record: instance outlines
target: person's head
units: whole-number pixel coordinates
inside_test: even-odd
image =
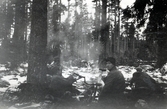
[[[116,62],[115,58],[111,57],[107,57],[109,58],[106,58],[106,66],[108,70],[110,70],[115,67],[116,63]]]
[[[142,68],[141,67],[137,67],[136,70],[138,72],[142,72]]]

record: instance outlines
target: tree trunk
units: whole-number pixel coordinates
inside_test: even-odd
[[[8,3],[7,8],[6,18],[5,21],[6,19],[5,25],[5,29],[6,35],[5,33],[4,39],[7,38],[11,31],[11,26],[13,22],[13,17],[14,17],[13,13],[13,9],[12,5],[11,0],[8,0],[7,5]]]
[[[22,28],[20,28],[21,22],[21,16],[22,18],[21,13],[21,8],[22,2],[21,4],[22,0],[18,0],[15,4],[15,23],[14,30],[13,39],[14,41],[18,41],[22,36],[19,35],[22,35],[18,33],[20,33],[20,29]],[[17,43],[16,42],[16,44],[17,44]]]
[[[167,39],[165,35],[163,36],[158,36],[159,38],[157,45],[158,43],[158,52],[157,56],[158,56],[157,62],[157,66],[155,66],[159,68],[162,67],[167,61],[167,42],[166,44],[167,40]]]
[[[46,55],[47,37],[47,0],[33,0],[32,9],[32,17],[31,28],[30,41],[29,50],[28,69],[27,82],[35,84],[41,84],[46,83],[46,74],[47,70],[46,63]]]
[[[100,13],[101,7],[100,9],[101,5],[100,7],[100,1],[94,1],[96,2],[95,11],[95,20],[94,21],[95,25],[95,29],[94,40],[95,42],[99,41],[98,38],[99,40],[100,30],[100,23],[101,25],[100,21],[100,17],[101,11]]]
[[[12,47],[13,54],[11,55],[15,57],[11,63],[12,67],[17,67],[21,61],[22,62],[24,59],[25,61],[25,56],[24,56],[26,51],[25,50],[25,44],[26,44],[24,40],[24,33],[26,25],[26,19],[25,21],[26,17],[25,10],[26,1],[24,0],[18,0],[15,4],[15,23],[14,28],[13,41],[12,45],[13,49]]]
[[[102,44],[102,48],[101,53],[99,59],[101,60],[102,59],[103,60],[106,56],[107,58],[106,45],[107,47],[108,34],[107,34],[109,30],[107,28],[108,25],[106,23],[106,15],[107,11],[106,13],[107,7],[107,0],[102,0],[102,25],[101,32],[101,36],[100,40]]]

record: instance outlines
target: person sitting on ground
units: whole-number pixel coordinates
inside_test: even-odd
[[[105,84],[99,96],[99,102],[104,103],[105,103],[115,106],[120,103],[121,100],[123,96],[123,94],[125,87],[125,80],[123,74],[117,69],[115,65],[116,65],[116,61],[115,58],[111,57],[108,57],[106,60],[106,66],[109,71],[108,75],[104,78],[103,79],[103,80]]]
[[[137,70],[133,75],[132,79],[130,81],[130,85],[132,88],[132,95],[134,99],[135,100],[142,99],[149,100],[153,93],[154,94],[158,93],[160,92],[161,94],[161,89],[156,81],[150,76],[145,72],[143,72],[141,67],[137,67],[136,70]]]
[[[141,67],[137,67],[136,70],[137,70],[134,74],[133,72],[133,76],[131,80],[130,81],[130,86],[135,89],[142,88],[147,88],[153,91],[157,90],[156,89],[156,81],[147,74],[148,73],[142,72],[142,68]]]

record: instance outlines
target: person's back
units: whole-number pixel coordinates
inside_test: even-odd
[[[142,72],[142,69],[140,68],[135,69],[138,71],[134,73],[132,78],[130,82],[130,86],[132,87],[132,98],[133,96],[134,100],[143,99],[147,100],[151,98],[149,97],[152,96],[153,92],[154,94],[157,89],[157,85],[156,81],[147,74],[148,73]]]
[[[142,72],[142,69],[141,68],[137,68],[137,72],[134,73],[132,78],[130,82],[130,85],[133,86],[133,84],[135,89],[142,88],[147,88],[153,91],[155,91],[156,87],[156,81],[147,74],[148,73]]]
[[[131,87],[135,88],[136,89],[143,87],[146,87],[147,89],[148,86],[144,81],[142,77],[142,74],[140,72],[136,72],[133,74],[133,78],[131,80]]]

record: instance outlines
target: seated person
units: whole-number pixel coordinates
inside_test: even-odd
[[[130,86],[131,86],[133,90],[132,91],[132,96],[134,99],[135,100],[142,99],[149,100],[152,94],[156,94],[154,93],[158,91],[157,90],[161,89],[160,88],[154,79],[150,77],[147,73],[143,72],[142,73],[142,68],[138,67],[135,69],[138,70],[134,73],[132,78],[130,82]]]
[[[132,78],[130,82],[130,86],[135,89],[142,88],[146,88],[151,90],[154,91],[156,90],[156,81],[147,74],[147,73],[141,71],[143,70],[139,67],[136,68],[137,72],[134,73]]]
[[[105,103],[109,104],[113,106],[115,106],[119,105],[121,100],[123,96],[124,88],[125,90],[125,80],[123,74],[117,69],[115,65],[116,65],[116,63],[115,58],[110,57],[106,59],[106,66],[109,71],[108,75],[103,79],[105,85],[104,86],[102,89],[102,90],[99,97],[99,102],[104,104]]]

